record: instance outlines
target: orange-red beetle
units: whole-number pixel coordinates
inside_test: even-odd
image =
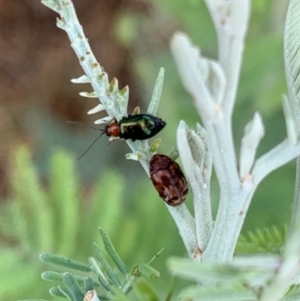
[[[188,187],[187,182],[184,175],[181,170],[180,166],[168,156],[160,154],[156,154],[151,158],[150,163],[150,177],[152,182],[154,186],[158,192],[160,197],[169,205],[174,207],[179,205],[183,203],[187,197],[188,191]]]

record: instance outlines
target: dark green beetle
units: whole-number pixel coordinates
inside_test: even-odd
[[[105,134],[109,137],[115,138],[137,140],[145,140],[150,138],[154,136],[164,128],[166,124],[165,121],[160,118],[154,116],[149,114],[136,114],[134,115],[128,115],[127,117],[123,117],[119,122],[115,121],[107,125],[104,130]]]

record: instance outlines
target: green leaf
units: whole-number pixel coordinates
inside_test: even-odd
[[[71,292],[64,287],[58,286],[58,289],[60,293],[64,298],[68,298],[70,300],[74,301]]]
[[[126,275],[128,274],[128,270],[126,266],[116,251],[110,239],[107,234],[102,230],[104,229],[99,228],[100,233],[102,237],[103,242],[106,250],[108,254],[112,259],[121,273],[124,275]]]
[[[60,288],[56,287],[53,287],[49,289],[49,291],[50,295],[63,298],[67,298],[65,294],[63,294]]]
[[[68,268],[77,270],[82,271],[89,272],[91,271],[91,267],[88,265],[84,263],[67,258],[53,254],[48,253],[44,253],[39,256],[41,261],[54,264],[57,265],[63,266]]]
[[[62,282],[63,280],[63,273],[54,272],[52,271],[47,271],[43,272],[41,276],[42,278],[43,279],[47,281],[53,281]]]
[[[100,267],[96,261],[92,256],[91,258],[90,256],[89,261],[92,267],[93,272],[98,276],[98,280],[105,290],[109,292],[111,290],[109,282],[106,279]]]
[[[94,289],[95,287],[95,283],[92,278],[88,277],[85,277],[84,280],[83,284],[84,288],[84,292],[86,292]],[[99,286],[99,285],[100,284],[96,285]]]
[[[42,278],[47,281],[56,282],[62,282],[63,280],[63,273],[60,273],[52,271],[46,271],[42,273]],[[74,279],[82,286],[84,285],[86,281],[91,281],[89,288],[90,286],[90,288],[86,290],[91,290],[99,286],[99,283],[95,281],[93,281],[90,277],[74,276]]]
[[[72,274],[68,273],[64,273],[63,278],[65,284],[68,288],[73,298],[72,300],[77,301],[82,301],[84,296],[84,295],[75,279]]]
[[[104,268],[108,276],[112,281],[116,287],[120,287],[121,285],[120,281],[115,273],[104,256],[98,245],[95,242],[93,245],[93,251],[96,258],[102,265]]]

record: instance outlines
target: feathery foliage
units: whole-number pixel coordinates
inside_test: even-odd
[[[41,280],[39,275],[47,268],[38,261],[38,254],[44,251],[62,254],[67,257],[83,260],[91,254],[93,240],[97,241],[99,236],[97,228],[101,225],[110,236],[124,261],[131,265],[151,257],[158,249],[164,247],[170,254],[171,250],[178,255],[184,254],[183,247],[179,243],[180,237],[172,225],[171,219],[166,219],[162,209],[163,205],[159,200],[153,202],[153,190],[149,182],[136,190],[133,203],[128,207],[123,199],[123,180],[118,174],[112,171],[103,172],[97,181],[89,190],[88,194],[83,194],[78,174],[75,168],[75,158],[66,152],[60,150],[56,151],[50,159],[50,171],[49,178],[46,184],[39,179],[38,171],[32,159],[29,151],[24,145],[12,152],[10,181],[12,189],[9,198],[0,204],[0,231],[3,238],[0,250],[1,281],[0,292],[0,299],[15,300],[22,294],[23,299],[32,297],[33,290],[36,296],[47,298],[47,285]],[[168,279],[165,273],[162,278],[166,284]],[[163,262],[159,258],[159,265],[163,267]],[[153,226],[153,216],[157,218]],[[165,287],[164,282],[157,285]],[[171,235],[174,239],[165,239]],[[143,219],[143,227],[139,226]]]
[[[119,222],[123,208],[121,198],[123,188],[122,180],[116,173],[110,172],[104,173],[85,203],[81,203],[79,199],[81,188],[75,168],[75,159],[64,151],[57,151],[51,159],[50,166],[51,171],[48,185],[45,189],[39,179],[38,172],[33,163],[28,149],[22,145],[12,155],[12,164],[10,177],[11,193],[9,199],[1,204],[0,213],[0,227],[5,245],[0,250],[0,259],[2,284],[0,288],[0,299],[14,299],[21,294],[26,297],[35,286],[36,293],[45,291],[45,287],[39,278],[43,268],[37,259],[39,253],[46,250],[73,257],[75,250],[77,259],[86,257],[90,249],[91,242],[97,238],[97,232],[90,231],[91,227],[96,230],[100,223],[108,229],[108,233],[116,234],[115,230]],[[113,181],[115,189],[110,189],[108,182]],[[125,239],[122,247],[129,249]],[[16,291],[16,286],[25,292]],[[107,203],[105,197],[109,197],[109,207]],[[39,286],[34,285],[41,282]]]
[[[159,272],[149,265],[161,252],[161,251],[148,262],[134,267],[130,272],[116,251],[110,239],[102,229],[99,229],[106,252],[115,266],[115,268],[110,264],[104,253],[97,243],[93,243],[93,249],[94,257],[89,257],[89,264],[84,263],[52,254],[46,253],[40,255],[40,259],[44,262],[49,263],[73,270],[77,271],[77,273],[84,272],[84,276],[79,274],[75,275],[69,272],[60,273],[52,271],[47,271],[42,274],[42,278],[48,281],[61,283],[50,289],[50,294],[57,297],[65,296],[73,301],[81,301],[88,292],[95,289],[100,290],[99,296],[100,300],[122,300],[121,296],[125,296],[133,290],[132,295],[134,295],[135,291],[132,286],[134,281],[138,278],[142,276],[148,279],[159,277]],[[137,294],[141,297],[133,300],[146,300],[145,295],[149,294],[149,286],[147,284],[138,286]],[[151,289],[152,295],[156,294]],[[102,286],[101,290],[98,288]]]
[[[255,254],[264,253],[279,254],[283,254],[283,251],[288,232],[286,225],[280,229],[275,226],[269,228],[257,229],[254,231],[249,231],[245,234],[240,235],[236,249],[236,254]]]

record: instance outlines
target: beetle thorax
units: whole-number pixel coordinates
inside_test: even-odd
[[[105,134],[109,137],[120,137],[120,127],[118,123],[116,122],[106,125],[105,130]]]

